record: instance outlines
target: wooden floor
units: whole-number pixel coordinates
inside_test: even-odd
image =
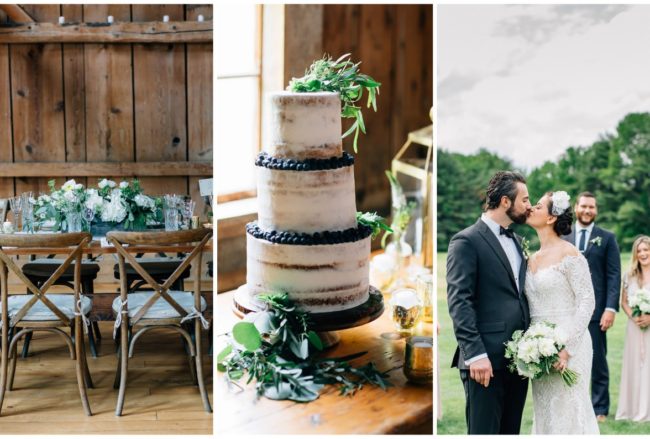
[[[0,419],[0,433],[5,434],[15,433],[48,434],[80,433],[96,434],[212,434],[213,416],[204,411],[198,388],[192,385],[188,364],[179,335],[163,330],[154,330],[141,338],[129,363],[129,375],[123,417],[116,417],[114,413],[117,395],[113,385],[117,359],[112,338],[112,322],[101,322],[102,341],[99,358],[93,359],[89,354],[88,361],[95,388],[89,390],[89,400],[94,416],[88,417],[84,414],[77,388],[74,365],[62,340],[54,334],[38,333],[33,338],[28,359],[19,359],[13,391],[7,391]],[[205,378],[213,407],[212,388],[212,356],[204,355]]]

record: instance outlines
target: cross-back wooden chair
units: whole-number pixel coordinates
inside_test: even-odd
[[[84,249],[91,239],[91,235],[87,233],[64,233],[66,234],[24,235],[0,234],[0,274],[2,338],[0,392],[0,411],[6,390],[12,390],[17,360],[17,344],[20,338],[35,331],[47,331],[61,336],[69,348],[71,359],[75,360],[77,381],[83,407],[86,414],[91,415],[86,388],[93,387],[86,359],[83,331],[87,321],[86,316],[90,313],[92,306],[91,300],[80,293],[80,277],[81,259]],[[44,284],[38,287],[28,279],[7,253],[7,247],[28,248],[45,248],[55,253],[67,255],[60,266]],[[74,261],[74,294],[62,294],[48,293],[49,289]],[[33,294],[8,294],[8,277],[9,271],[13,272]],[[62,328],[70,328],[70,334],[66,333]]]
[[[116,329],[119,334],[118,366],[114,387],[119,389],[116,411],[117,417],[122,414],[127,381],[128,358],[132,357],[137,340],[147,331],[158,328],[167,328],[179,332],[188,346],[190,370],[194,383],[198,384],[204,408],[208,412],[212,411],[203,376],[201,331],[210,325],[202,315],[208,305],[201,295],[201,265],[203,249],[213,234],[212,229],[197,229],[192,230],[169,232],[108,232],[107,239],[117,250],[120,275],[120,295],[113,303],[113,311],[116,315]],[[191,243],[193,247],[173,273],[161,284],[154,279],[138,261],[134,254],[143,252],[143,247],[148,251],[173,251],[170,246]],[[127,285],[126,267],[127,263],[151,286],[152,291],[139,291],[129,292]],[[194,266],[195,277],[193,291],[174,291],[170,289],[190,265]]]

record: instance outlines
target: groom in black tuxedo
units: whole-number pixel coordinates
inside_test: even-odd
[[[606,332],[614,323],[616,313],[619,309],[619,302],[621,277],[620,254],[616,239],[614,234],[595,225],[598,210],[595,196],[589,192],[583,192],[578,196],[575,207],[577,222],[573,225],[571,234],[562,238],[575,245],[588,261],[596,302],[595,311],[589,324],[589,331],[591,336],[593,348],[593,356],[591,382],[592,402],[597,419],[602,423],[608,415],[610,405],[609,392],[609,372],[606,358],[607,350]]]
[[[529,309],[524,293],[526,261],[519,239],[508,227],[513,223],[523,224],[531,209],[524,177],[516,172],[497,172],[489,182],[486,200],[486,211],[475,224],[455,235],[450,241],[447,262],[447,285],[448,305],[458,345],[451,367],[458,367],[466,396],[466,418],[469,434],[519,434],[522,414],[527,394],[528,380],[508,371],[504,343],[510,340],[514,331],[527,329],[530,322]]]

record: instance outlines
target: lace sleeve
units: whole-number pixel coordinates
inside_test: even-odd
[[[560,338],[564,341],[567,351],[571,356],[577,350],[587,329],[595,308],[595,297],[590,273],[587,261],[582,255],[566,257],[565,266],[565,273],[575,300],[575,316],[567,323],[558,328],[560,334]]]

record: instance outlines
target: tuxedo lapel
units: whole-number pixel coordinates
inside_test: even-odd
[[[478,222],[479,232],[486,241],[490,247],[492,249],[507,272],[510,278],[512,284],[514,287],[518,295],[518,287],[515,280],[514,274],[512,270],[511,266],[506,254],[498,240],[494,235],[487,225],[481,220]]]
[[[520,241],[522,238],[517,235],[515,235],[517,239],[515,239],[517,249],[521,258],[521,263],[519,273],[519,292],[523,292],[525,285],[525,277],[527,269],[527,262],[526,255],[524,255],[522,247]]]

